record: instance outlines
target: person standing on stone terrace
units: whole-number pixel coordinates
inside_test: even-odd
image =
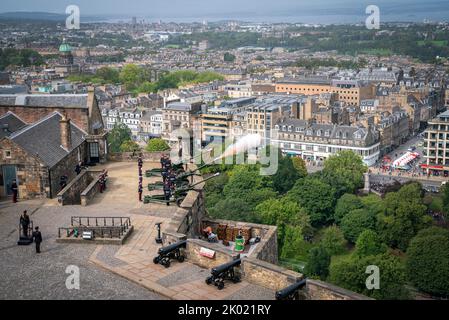
[[[11,190],[13,194],[13,203],[17,203],[18,193],[18,186],[16,182],[16,180],[13,180],[10,189],[11,187]]]
[[[20,223],[22,227],[23,236],[26,238],[28,238],[28,230],[30,223],[30,219],[28,215],[27,214],[27,210],[25,210],[20,218]]]
[[[38,225],[37,227],[36,225],[35,230],[32,235],[36,246],[36,253],[41,253],[40,248],[40,246],[42,242],[42,235],[40,231]]]
[[[76,165],[75,170],[76,174],[79,175],[81,173],[82,169],[81,162],[80,162]]]
[[[142,202],[142,199],[143,187],[141,182],[139,182],[138,190],[139,198],[139,202]]]

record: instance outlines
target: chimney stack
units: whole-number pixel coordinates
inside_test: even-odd
[[[60,133],[61,143],[62,147],[68,151],[72,150],[71,149],[71,130],[70,119],[67,119],[65,115],[63,115],[60,121]]]

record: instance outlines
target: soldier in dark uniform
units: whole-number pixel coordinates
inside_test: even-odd
[[[161,175],[164,183],[165,183],[168,176],[168,170],[164,167],[162,170]]]
[[[98,181],[99,181],[99,185],[100,193],[103,193],[104,189],[104,178],[105,180],[104,174],[101,174]]]
[[[170,184],[170,186],[173,190],[175,188],[176,180],[176,175],[174,171],[172,170],[171,169],[168,175],[168,180]]]
[[[169,183],[167,180],[164,184],[164,189],[163,187],[164,193],[164,194],[167,205],[168,207],[170,204],[171,192],[171,188]]]
[[[139,168],[143,167],[143,161],[141,156],[139,156],[138,161],[138,167],[141,167]]]
[[[142,196],[143,190],[142,183],[140,182],[138,187],[139,201],[140,202],[142,202]]]
[[[30,223],[30,218],[27,214],[27,210],[25,210],[20,218],[20,223],[22,227],[23,236],[26,238],[28,238],[28,230]]]
[[[161,165],[161,169],[163,169],[165,167],[166,157],[167,156],[163,155],[162,156],[160,160]]]
[[[15,179],[14,181],[13,179],[13,181],[10,188],[13,194],[13,203],[17,203],[18,190],[18,186]]]
[[[81,162],[80,162],[76,165],[75,170],[75,171],[78,176],[81,172],[82,171]]]
[[[60,178],[60,184],[61,190],[65,188],[67,185],[68,178],[67,175],[62,175]]]
[[[42,242],[42,235],[40,231],[38,225],[36,228],[35,226],[35,230],[32,235],[35,243],[36,245],[36,253],[41,253],[40,250],[40,246]]]

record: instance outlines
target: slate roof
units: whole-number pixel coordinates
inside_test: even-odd
[[[6,114],[0,117],[0,139],[10,135],[15,132],[25,127],[27,124],[19,118],[13,113],[11,112],[7,112]]]
[[[28,92],[28,87],[25,85],[1,85],[0,88],[0,95],[7,94],[11,95],[16,94],[27,94]]]
[[[87,102],[88,96],[87,94],[36,94],[32,95],[22,94],[17,95],[0,95],[0,105],[7,106],[21,106],[44,107],[76,108],[88,108]]]
[[[19,131],[12,134],[9,138],[14,142],[20,146],[31,155],[36,156],[47,166],[51,168],[57,164],[74,149],[81,145],[85,140],[86,133],[72,123],[71,124],[71,145],[72,149],[68,151],[61,146],[60,129],[60,121],[62,116],[59,112],[55,112],[35,123],[26,127]]]

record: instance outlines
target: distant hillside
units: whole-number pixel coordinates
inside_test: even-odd
[[[10,12],[0,13],[0,21],[31,21],[52,22],[65,22],[68,15],[64,14],[53,13],[45,12],[22,12]],[[96,16],[92,15],[84,15],[80,18],[82,22],[87,22],[102,21],[107,19],[107,17]]]
[[[0,13],[0,20],[20,20],[41,21],[65,21],[67,16],[62,14],[58,14],[45,12],[8,12],[4,13]]]

